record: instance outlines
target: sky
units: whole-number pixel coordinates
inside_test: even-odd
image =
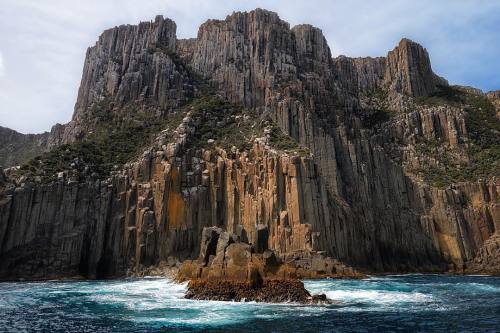
[[[248,11],[259,7],[275,11],[292,26],[303,23],[308,23],[321,28],[335,57],[341,54],[354,57],[365,56],[385,56],[388,51],[394,48],[402,37],[409,38],[427,47],[434,71],[454,84],[469,85],[487,91],[500,89],[500,0],[315,0],[280,0],[274,1],[236,0],[87,0],[0,0],[0,126],[8,127],[23,133],[38,133],[49,130],[56,123],[67,123],[71,118],[81,77],[86,48],[94,45],[102,30],[121,24],[135,24],[141,21],[151,21],[158,13],[177,22],[177,38],[195,37],[200,24],[210,18],[222,19],[234,11]]]

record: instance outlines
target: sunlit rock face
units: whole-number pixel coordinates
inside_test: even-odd
[[[145,139],[127,163],[116,164],[105,177],[92,176],[90,164],[82,166],[83,176],[75,177],[73,162],[62,162],[53,181],[47,182],[10,170],[0,180],[0,278],[47,278],[76,275],[91,277],[121,276],[177,259],[197,258],[203,227],[216,226],[244,237],[257,253],[270,249],[283,256],[295,253],[320,252],[336,261],[363,271],[393,272],[461,270],[470,266],[479,271],[498,258],[494,251],[500,222],[498,175],[491,171],[499,160],[492,155],[496,144],[492,132],[477,134],[478,125],[487,120],[493,132],[498,118],[490,118],[489,103],[498,109],[498,94],[455,88],[433,73],[426,49],[404,38],[385,58],[333,58],[321,30],[306,24],[291,28],[274,13],[259,9],[246,13],[235,13],[222,20],[209,20],[201,26],[195,39],[177,40],[175,22],[158,16],[154,21],[112,28],[102,34],[95,46],[88,49],[73,119],[67,125],[60,125],[40,145],[40,153],[65,143],[76,144],[94,139],[104,119],[109,122],[103,133],[111,133],[128,121],[142,132],[151,118],[165,120],[181,115],[177,123],[162,126],[151,143]],[[234,104],[227,106],[196,103],[206,95]],[[13,135],[9,142],[21,142],[25,140]],[[472,156],[471,147],[484,153]],[[279,130],[281,139],[272,141]]]

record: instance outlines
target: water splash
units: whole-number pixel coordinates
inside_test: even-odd
[[[341,304],[325,306],[306,306],[295,304],[271,304],[199,301],[183,299],[187,286],[162,278],[153,278],[107,281],[23,283],[0,283],[0,331],[48,331],[55,332],[72,331],[131,332],[162,331],[173,329],[180,332],[201,330],[228,331],[267,331],[282,332],[314,329],[319,332],[363,330],[386,331],[398,327],[410,330],[434,331],[442,329],[453,330],[469,330],[478,328],[493,328],[499,326],[498,311],[500,307],[500,278],[490,277],[468,277],[412,275],[400,276],[369,277],[363,280],[329,280],[305,281],[305,286],[313,293],[324,293]]]

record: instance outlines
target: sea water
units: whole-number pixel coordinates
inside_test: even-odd
[[[189,300],[182,298],[186,291],[186,284],[178,284],[163,278],[131,279],[108,281],[16,283],[0,283],[0,332],[190,332],[194,331],[215,332],[414,332],[460,331],[467,332],[500,332],[500,278],[483,276],[409,275],[394,276],[375,276],[360,280],[326,280],[304,281],[306,288],[313,293],[324,293],[339,303],[332,305],[317,305],[244,303]]]

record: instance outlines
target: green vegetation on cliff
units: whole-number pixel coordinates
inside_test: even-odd
[[[455,182],[471,181],[492,176],[500,176],[500,120],[496,116],[496,111],[494,106],[486,96],[455,87],[440,86],[437,92],[431,96],[417,99],[417,103],[427,106],[449,105],[463,109],[466,113],[466,123],[469,140],[463,151],[468,161],[464,163],[456,160],[451,152],[439,153],[439,147],[429,142],[425,142],[420,145],[421,150],[424,149],[426,154],[433,154],[440,163],[439,167],[430,167],[420,172],[428,183],[437,187],[443,187]]]
[[[23,175],[29,177],[39,177],[42,182],[49,182],[56,179],[58,172],[69,170],[72,176],[78,180],[91,176],[98,178],[103,178],[109,175],[114,168],[134,159],[152,140],[161,130],[166,130],[168,136],[179,125],[186,110],[182,109],[176,113],[168,114],[163,118],[155,118],[135,109],[134,105],[125,106],[131,109],[127,118],[121,119],[114,118],[112,110],[113,106],[110,100],[106,99],[93,105],[90,109],[88,115],[88,124],[91,129],[82,141],[60,146],[31,160],[23,165],[18,172],[19,176]]]
[[[192,147],[203,148],[207,149],[216,146],[228,151],[235,149],[242,151],[249,151],[253,146],[255,139],[266,135],[266,128],[269,132],[269,143],[272,148],[282,152],[305,155],[310,153],[307,149],[298,144],[298,142],[282,131],[274,122],[267,118],[263,118],[254,110],[244,108],[240,105],[232,103],[225,102],[215,97],[205,97],[196,100],[190,104],[190,108],[193,112],[192,117],[201,116],[205,121],[198,126],[189,143],[188,148]]]
[[[270,126],[270,145],[277,150],[289,153],[296,153],[302,156],[309,155],[310,152],[308,148],[301,146],[298,142],[288,135],[280,128],[276,125]]]
[[[280,151],[304,154],[308,152],[269,120],[262,120],[255,111],[246,109],[238,105],[226,102],[214,96],[204,96],[193,100],[174,113],[168,114],[161,119],[150,116],[153,112],[144,110],[132,104],[124,106],[120,111],[121,117],[115,116],[113,103],[107,98],[89,108],[85,121],[87,128],[87,135],[80,141],[58,147],[51,151],[36,157],[26,163],[16,172],[18,176],[24,176],[44,182],[56,180],[59,172],[67,171],[72,179],[79,181],[89,177],[102,179],[110,175],[111,171],[118,169],[124,164],[137,158],[142,151],[150,145],[155,137],[162,131],[167,143],[188,112],[190,116],[199,120],[195,132],[190,135],[185,149],[212,148],[216,146],[228,151],[235,149],[248,152],[252,147],[255,139],[264,135],[264,127],[271,128],[270,141],[272,147]]]
[[[199,117],[204,120],[196,126],[196,132],[192,135],[187,148],[203,148],[208,149],[217,146],[227,151],[231,151],[232,146],[241,151],[252,149],[254,139],[258,137],[262,132],[263,125],[257,113],[252,110],[245,109],[240,105],[227,102],[215,97],[204,97],[194,100],[189,106],[192,111],[192,117]]]
[[[398,114],[396,112],[390,109],[387,102],[388,98],[388,92],[380,87],[365,97],[366,108],[359,115],[362,122],[365,127],[372,128],[378,125],[388,121]]]

